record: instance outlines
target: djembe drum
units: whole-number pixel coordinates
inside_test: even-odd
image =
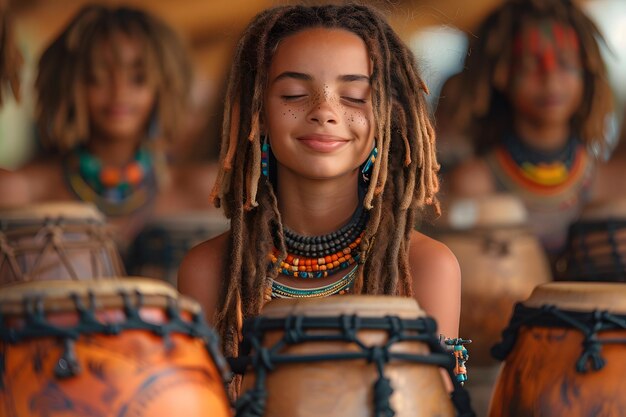
[[[176,286],[179,265],[186,253],[194,246],[227,230],[229,224],[226,218],[222,216],[211,215],[206,213],[187,213],[183,215],[162,216],[151,220],[143,229],[129,248],[125,257],[126,268],[129,274],[133,275],[148,276],[164,280]]]
[[[239,362],[250,363],[243,377],[242,389],[236,407],[236,416],[308,417],[317,416],[365,416],[394,415],[398,417],[413,416],[455,416],[454,407],[445,388],[438,366],[447,367],[450,372],[453,366],[452,354],[444,351],[437,338],[435,322],[421,311],[414,300],[409,298],[365,296],[337,296],[312,299],[282,299],[269,302],[263,309],[261,316],[247,321],[244,325]],[[472,416],[467,395],[454,380],[458,390],[453,395],[453,400],[459,409],[459,415]]]
[[[63,202],[65,203],[50,203],[0,211],[0,285],[12,282],[57,279],[92,279],[124,275],[124,268],[114,242],[106,225],[104,216],[91,204]]]
[[[590,206],[585,208],[578,221],[570,225],[566,250],[564,255],[557,264],[558,280],[575,281],[603,281],[626,282],[626,199],[620,199]]]
[[[626,407],[623,382],[626,369],[626,285],[618,283],[555,282],[539,286],[525,302],[517,304],[509,326],[503,334],[503,341],[493,349],[494,356],[506,360],[497,381],[490,409],[489,417],[546,417],[558,416],[577,417],[600,416],[622,416]]]
[[[460,334],[472,340],[470,351],[472,367],[495,364],[489,353],[491,346],[499,340],[500,333],[506,326],[512,309],[516,302],[526,299],[537,285],[551,280],[550,268],[544,251],[539,241],[527,227],[527,213],[521,201],[511,195],[503,194],[475,199],[456,199],[448,206],[433,233],[434,237],[447,245],[456,256],[460,264],[462,279]]]
[[[3,365],[0,369],[0,417],[53,416],[99,416],[103,417],[136,416],[159,416],[225,417],[231,415],[223,383],[227,373],[224,359],[219,352],[217,335],[203,322],[201,309],[197,303],[180,295],[170,286],[157,280],[124,278],[104,281],[49,281],[27,282],[6,285],[0,293],[0,355]]]

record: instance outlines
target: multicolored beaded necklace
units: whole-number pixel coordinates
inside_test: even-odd
[[[285,242],[288,254],[285,260],[278,265],[278,250],[274,249],[269,258],[273,265],[279,269],[279,273],[287,276],[301,278],[322,278],[345,269],[359,260],[360,254],[358,249],[368,218],[368,213],[360,204],[347,224],[340,229],[327,235],[317,236],[302,236],[284,227]]]
[[[278,265],[278,250],[274,249],[269,258],[272,265],[282,275],[294,278],[311,279],[317,279],[340,273],[352,267],[350,271],[337,281],[320,287],[312,288],[296,288],[273,280],[270,291],[271,298],[310,298],[349,293],[357,275],[359,262],[361,255],[359,247],[368,219],[368,213],[360,203],[357,209],[347,224],[338,230],[327,235],[313,236],[302,236],[284,227],[285,242],[287,247],[287,257]]]
[[[553,152],[546,153],[537,151],[530,148],[514,135],[510,135],[505,138],[502,145],[496,149],[493,155],[488,160],[493,167],[497,168],[497,172],[502,174],[500,178],[505,180],[514,189],[520,189],[532,194],[540,195],[542,198],[559,195],[578,186],[588,170],[589,159],[583,145],[574,138],[569,139],[563,148]]]
[[[94,203],[104,213],[108,216],[117,216],[130,214],[143,208],[156,197],[156,179],[152,157],[149,151],[145,149],[139,149],[135,155],[134,160],[122,167],[104,166],[100,160],[83,147],[78,147],[66,157],[63,162],[65,177],[70,189],[80,200]]]
[[[293,287],[274,281],[271,288],[271,298],[311,298],[324,297],[332,295],[343,295],[349,293],[357,275],[358,265],[357,263],[346,275],[336,282],[320,287],[303,289]]]

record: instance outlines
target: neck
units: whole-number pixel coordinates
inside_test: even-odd
[[[534,149],[547,152],[557,150],[563,148],[569,139],[570,133],[570,129],[568,124],[557,123],[541,125],[517,118],[514,122],[515,131],[519,138],[528,146]]]
[[[134,158],[140,143],[140,140],[109,140],[98,137],[92,137],[86,146],[90,153],[99,159],[104,166],[111,166],[122,167],[131,162]]]
[[[278,167],[280,180],[278,182],[278,207],[282,218],[283,224],[296,233],[307,236],[314,236],[327,234],[339,229],[348,222],[359,204],[358,187],[358,177],[356,172],[348,176],[329,180],[312,180],[293,175],[293,173],[282,167]]]

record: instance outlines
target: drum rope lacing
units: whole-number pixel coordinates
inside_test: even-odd
[[[5,315],[0,304],[0,341],[14,344],[22,341],[47,337],[54,337],[62,340],[64,347],[63,353],[58,360],[54,370],[56,378],[66,378],[76,376],[82,372],[75,351],[75,342],[83,335],[101,334],[106,335],[116,335],[127,330],[145,330],[162,337],[166,350],[173,347],[170,335],[180,334],[200,339],[204,342],[204,346],[220,373],[224,383],[228,382],[232,378],[226,362],[220,351],[219,337],[205,322],[202,311],[191,313],[191,320],[187,321],[182,318],[177,300],[169,296],[163,296],[166,300],[165,314],[168,319],[166,323],[152,323],[141,318],[140,310],[144,305],[143,294],[138,291],[133,292],[134,298],[127,291],[119,291],[118,295],[122,298],[125,322],[103,323],[96,318],[96,296],[91,290],[88,294],[89,306],[85,306],[80,296],[75,293],[71,294],[79,319],[75,326],[60,327],[52,324],[47,320],[44,305],[45,294],[24,298],[24,326],[19,328],[9,327],[5,324]],[[4,360],[3,352],[0,352],[0,390],[2,387],[2,376]]]
[[[56,253],[64,269],[73,281],[81,278],[73,267],[69,253],[75,250],[86,250],[90,251],[94,280],[106,274],[107,268],[119,271],[123,270],[121,262],[116,255],[116,249],[113,243],[109,243],[110,233],[105,230],[103,222],[87,218],[66,218],[62,216],[45,217],[37,224],[33,224],[33,219],[21,219],[10,223],[11,227],[7,221],[0,221],[0,268],[6,262],[13,276],[22,281],[32,281],[34,276],[40,273],[40,265],[46,254],[52,251]],[[36,253],[37,255],[32,266],[26,268],[18,262],[18,257],[30,253]],[[104,260],[95,255],[102,251],[109,255],[111,264],[103,265]],[[73,241],[63,236],[72,233],[81,234],[81,239]],[[21,242],[20,240],[33,235],[34,241]]]
[[[245,373],[247,366],[252,365],[256,371],[254,388],[240,395],[235,405],[236,417],[263,417],[267,399],[266,379],[268,374],[281,364],[347,360],[364,360],[375,365],[379,376],[373,386],[374,417],[392,417],[395,413],[389,402],[393,391],[390,379],[386,378],[384,372],[385,364],[391,361],[401,361],[439,366],[446,369],[455,387],[451,397],[459,417],[471,417],[475,415],[471,408],[468,394],[457,381],[453,374],[454,364],[454,357],[444,350],[435,334],[437,329],[435,321],[429,317],[422,317],[414,319],[402,319],[396,316],[387,316],[382,318],[362,317],[355,315],[342,315],[338,317],[291,316],[284,318],[256,317],[245,321],[243,328],[243,341],[241,345],[239,358],[230,358],[231,368],[237,373]],[[343,342],[355,344],[361,351],[298,355],[281,353],[287,346],[310,342]],[[430,354],[425,355],[394,352],[389,349],[398,342],[424,342],[430,349]],[[386,331],[388,335],[387,342],[381,346],[368,346],[357,336],[360,330],[379,330]],[[270,347],[263,347],[264,332],[284,330],[283,338]]]
[[[626,282],[626,254],[622,252],[620,246],[626,245],[626,241],[617,234],[626,232],[626,220],[612,218],[601,221],[580,221],[569,226],[568,243],[565,253],[566,269],[564,275],[564,280],[607,281]],[[602,239],[590,240],[590,236],[607,233]],[[608,247],[608,251],[602,250]]]
[[[504,360],[513,349],[520,329],[525,326],[554,327],[571,327],[577,329],[583,334],[582,351],[575,366],[577,372],[584,373],[591,370],[597,371],[605,367],[606,361],[602,356],[602,344],[626,344],[626,338],[598,338],[598,333],[602,331],[621,330],[626,330],[626,316],[613,314],[607,311],[597,310],[590,312],[577,312],[560,309],[556,306],[547,304],[537,308],[526,307],[521,303],[516,303],[513,316],[509,325],[502,333],[502,341],[491,348],[491,355],[498,360]]]

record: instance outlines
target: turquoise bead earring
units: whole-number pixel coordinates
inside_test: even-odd
[[[267,138],[267,136],[263,136],[263,142],[261,148],[261,165],[262,173],[265,177],[269,177],[269,144]]]
[[[376,160],[378,154],[378,150],[377,147],[374,147],[371,152],[361,171],[363,181],[368,184],[370,180],[370,175],[373,165]]]

